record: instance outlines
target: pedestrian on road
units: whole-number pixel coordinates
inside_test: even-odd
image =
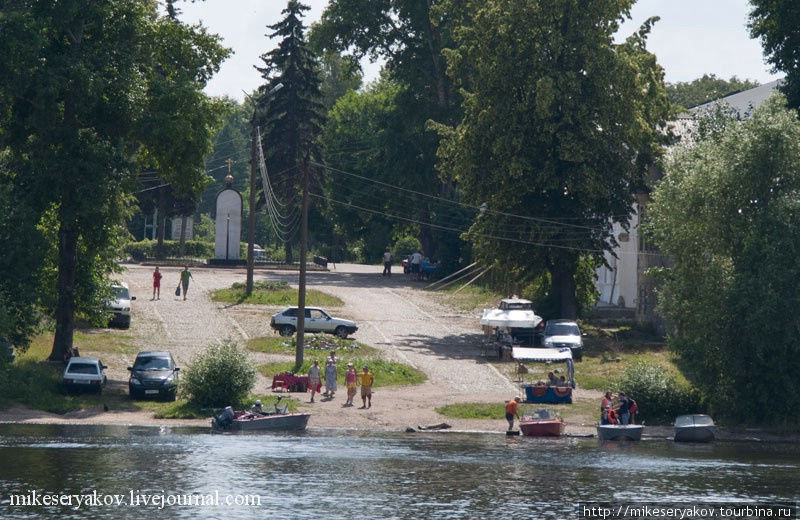
[[[336,366],[331,358],[328,358],[327,361],[324,374],[326,391],[323,395],[330,398],[333,398],[336,390],[337,390],[337,373]]]
[[[382,275],[391,277],[392,255],[389,247],[387,246],[383,255],[383,261],[384,267]]]
[[[374,376],[369,370],[368,366],[364,366],[362,371],[359,375],[358,382],[361,386],[361,396],[363,405],[360,409],[371,408],[372,385],[374,384]]]
[[[422,275],[421,270],[421,264],[423,257],[421,253],[417,250],[411,255],[410,259],[410,263],[411,267],[410,271],[412,275],[416,280],[420,280]]]
[[[518,404],[520,401],[520,397],[515,397],[515,398],[507,402],[505,406],[505,416],[508,422],[509,426],[509,431],[513,430],[514,418],[520,419],[518,408]]]
[[[183,289],[183,300],[186,300],[186,298],[189,286],[189,280],[193,278],[191,273],[188,269],[188,265],[186,265],[184,269],[180,274],[180,283]]]
[[[314,397],[315,393],[321,389],[321,384],[319,364],[318,360],[314,360],[313,364],[309,369],[309,384],[311,392],[311,397],[310,401],[311,403],[315,402]]]
[[[347,371],[345,379],[347,391],[347,400],[344,406],[353,406],[353,400],[356,394],[357,380],[357,375],[354,368],[354,364],[352,362],[347,364]]]
[[[163,276],[159,269],[156,265],[153,275],[153,296],[152,300],[159,299],[160,301],[160,290],[161,280]]]

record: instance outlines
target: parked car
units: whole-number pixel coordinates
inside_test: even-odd
[[[102,392],[102,388],[106,385],[107,379],[104,371],[107,367],[97,358],[87,357],[73,357],[69,359],[62,376],[62,383],[64,390],[68,392],[71,390]]]
[[[138,353],[133,366],[127,368],[130,372],[129,387],[129,394],[131,398],[160,397],[175,401],[177,393],[179,367],[177,367],[171,353],[164,351],[146,351]]]
[[[267,255],[265,250],[257,244],[254,244],[253,250],[254,262],[265,262],[268,260]]]
[[[318,332],[334,334],[341,338],[346,338],[350,333],[351,335],[359,329],[353,321],[333,317],[323,310],[319,308],[311,307],[306,307],[305,312],[304,330],[307,332]],[[283,311],[272,316],[270,326],[284,336],[291,336],[296,332],[298,311],[298,307],[289,307]]]
[[[131,302],[137,298],[130,295],[128,284],[124,282],[114,282],[112,285],[112,296],[114,299],[108,302],[108,307],[111,312],[110,324],[118,324],[125,328],[129,328],[131,321]]]
[[[547,321],[543,334],[542,345],[546,348],[563,348],[567,347],[571,349],[573,358],[578,361],[582,360],[583,348],[582,334],[576,322],[570,320],[560,319]]]

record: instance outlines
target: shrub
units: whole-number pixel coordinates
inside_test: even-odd
[[[218,407],[241,404],[255,385],[256,373],[253,367],[248,363],[246,350],[233,341],[226,340],[220,344],[216,345],[212,344],[189,366],[183,378],[182,392],[189,401],[200,406]]]
[[[637,419],[663,424],[671,424],[677,415],[692,413],[699,413],[703,411],[698,392],[690,386],[679,384],[676,379],[667,369],[660,365],[646,361],[640,361],[626,367],[617,385],[617,391],[623,391],[637,402],[639,408]]]
[[[394,245],[393,254],[400,255],[409,254],[421,249],[420,241],[415,237],[407,234],[397,237]]]

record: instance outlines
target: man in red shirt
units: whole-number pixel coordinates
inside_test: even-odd
[[[506,418],[509,424],[509,431],[513,429],[514,417],[518,419],[520,418],[518,410],[519,397],[515,397],[515,398],[507,402],[505,406]]]
[[[157,265],[153,274],[153,300],[160,299],[160,284],[162,276]]]

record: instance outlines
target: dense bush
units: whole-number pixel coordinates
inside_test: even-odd
[[[392,252],[395,255],[405,255],[421,250],[420,241],[415,237],[407,234],[397,238],[394,245]]]
[[[256,374],[254,368],[249,364],[247,351],[231,340],[227,340],[220,344],[212,344],[189,366],[183,377],[182,392],[189,401],[200,406],[218,407],[241,404],[255,385]]]
[[[137,261],[156,258],[157,240],[144,240],[136,242],[130,242],[124,247],[124,251],[132,258]],[[214,243],[194,240],[185,241],[185,251],[183,256],[195,258],[212,258],[214,255]],[[179,257],[180,245],[179,241],[167,240],[163,241],[165,257]]]
[[[659,424],[671,424],[677,415],[692,413],[699,413],[703,412],[698,391],[687,385],[681,385],[667,369],[660,365],[645,361],[640,361],[626,367],[617,385],[617,391],[623,391],[637,402],[639,409],[637,413],[638,421],[646,421]]]

